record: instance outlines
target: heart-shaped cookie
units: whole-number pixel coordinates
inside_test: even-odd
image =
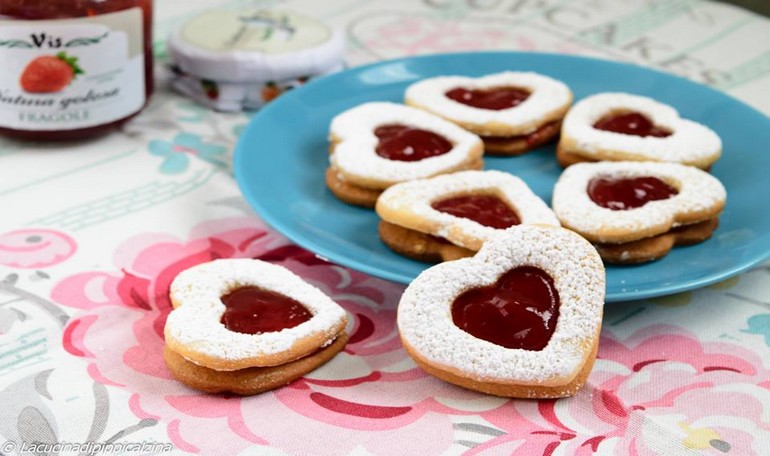
[[[572,93],[564,83],[539,73],[506,71],[475,78],[460,76],[442,76],[424,79],[409,86],[405,93],[405,103],[429,111],[481,136],[487,153],[511,155],[525,152],[546,142],[558,134],[561,121],[572,102]]]
[[[667,254],[674,245],[695,243],[707,239],[717,226],[718,217],[726,204],[726,190],[718,179],[699,168],[672,163],[648,162],[601,162],[574,164],[562,173],[554,188],[552,207],[563,225],[577,232],[595,244],[605,261],[619,263],[636,263],[652,260]]]
[[[333,342],[345,328],[347,321],[345,311],[322,292],[283,267],[252,259],[221,259],[195,266],[180,273],[171,284],[170,296],[175,309],[169,314],[165,328],[166,347],[191,362],[217,371],[233,371],[247,368],[281,365],[304,357]]]
[[[326,175],[326,182],[332,192],[345,202],[369,207],[373,207],[382,190],[397,183],[462,170],[483,168],[483,144],[477,136],[451,123],[424,111],[399,104],[384,102],[370,102],[352,108],[336,116],[331,122],[330,131],[331,150],[330,165]]]
[[[432,261],[449,260],[471,255],[480,248],[484,242],[498,234],[503,229],[520,224],[543,224],[559,226],[558,219],[548,206],[521,179],[506,172],[490,170],[486,171],[463,171],[397,184],[384,191],[377,201],[376,210],[382,221],[380,225],[380,235],[384,242],[394,250],[411,257]]]
[[[571,231],[558,227],[534,225],[520,225],[508,229],[486,243],[474,257],[442,263],[425,270],[408,286],[399,303],[397,321],[404,348],[417,364],[434,376],[466,388],[506,397],[548,398],[572,395],[582,386],[591,370],[596,355],[605,294],[605,274],[603,265],[595,249],[583,238]]]
[[[561,165],[565,167],[575,163],[587,161],[621,161],[625,160],[642,161],[671,162],[695,166],[707,170],[721,155],[722,141],[715,132],[702,124],[681,118],[675,108],[646,97],[624,93],[600,93],[581,100],[574,105],[565,116],[557,149],[557,157]]]

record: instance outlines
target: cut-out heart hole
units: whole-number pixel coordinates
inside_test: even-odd
[[[521,266],[506,272],[494,285],[466,290],[454,300],[451,308],[452,318],[455,325],[473,336],[506,348],[538,351],[546,347],[554,332],[559,314],[560,299],[552,277],[539,268],[531,266]]]
[[[668,199],[678,194],[678,190],[660,179],[650,176],[627,178],[597,177],[589,180],[587,191],[590,199],[600,206],[613,210],[626,210],[641,207],[651,201]]]
[[[295,300],[283,295],[251,286],[236,289],[221,297],[221,301],[225,305],[226,309],[220,320],[229,331],[248,334],[257,334],[269,332],[275,332],[294,327],[310,319],[314,315],[304,306]]]
[[[459,217],[470,219],[482,225],[494,228],[501,229],[507,228],[521,223],[520,219],[516,213],[504,202],[496,196],[492,195],[462,195],[436,201],[431,204],[431,207],[439,211]]]
[[[501,110],[511,108],[520,104],[530,96],[530,92],[526,90],[514,87],[500,87],[488,89],[469,89],[458,87],[445,92],[445,96],[457,102],[480,109],[493,110]]]
[[[375,150],[378,156],[391,160],[410,162],[445,154],[451,150],[453,146],[446,138],[430,131],[399,124],[390,124],[380,126],[374,130],[374,134],[380,140]]]
[[[657,137],[662,138],[670,136],[673,133],[667,129],[655,125],[649,118],[638,112],[627,112],[623,113],[614,113],[601,118],[592,127],[601,130],[630,135],[644,137]]]

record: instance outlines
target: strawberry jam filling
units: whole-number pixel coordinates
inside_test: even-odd
[[[664,128],[655,125],[650,119],[638,112],[628,112],[620,114],[612,114],[601,118],[592,126],[596,129],[635,136],[646,137],[652,136],[661,138],[670,136],[672,132]]]
[[[560,299],[552,277],[542,270],[531,266],[521,266],[507,272],[493,285],[471,289],[460,294],[454,301],[451,308],[452,318],[455,325],[473,336],[503,347],[512,349],[541,350],[546,347],[554,332],[559,314]]]
[[[644,177],[626,178],[598,177],[590,180],[587,189],[590,199],[600,206],[613,210],[626,210],[640,207],[651,201],[668,199],[678,194],[678,190],[660,179],[649,176]]]
[[[235,332],[249,334],[257,334],[269,332],[275,332],[285,329],[292,328],[310,319],[312,315],[302,304],[286,296],[251,286],[238,288],[220,298],[226,308],[221,321],[228,330]]]
[[[551,137],[558,131],[560,121],[554,121],[543,125],[533,132],[525,135],[503,136],[481,136],[481,138],[485,144],[507,144],[511,142],[523,140],[529,145],[538,144]]]
[[[489,89],[475,89],[471,90],[459,87],[446,91],[445,96],[457,102],[480,109],[493,110],[501,110],[514,107],[526,100],[529,96],[530,92],[519,88],[511,87],[501,87]]]
[[[410,162],[441,155],[450,151],[453,146],[447,139],[437,134],[423,129],[415,128],[399,124],[387,124],[374,129],[374,134],[379,140],[375,150],[378,155],[389,160],[404,161]]]
[[[455,216],[472,220],[482,225],[494,228],[501,229],[520,224],[520,219],[514,211],[498,197],[491,195],[466,195],[448,198],[431,203],[431,207],[441,212],[447,213]]]

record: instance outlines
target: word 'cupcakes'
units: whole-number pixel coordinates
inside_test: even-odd
[[[565,167],[575,163],[589,161],[648,161],[681,163],[707,170],[721,156],[722,143],[716,133],[702,124],[681,118],[675,108],[646,97],[622,93],[601,93],[580,100],[565,116],[557,151],[557,158],[560,164]]]
[[[552,398],[572,395],[583,385],[591,370],[597,353],[605,290],[605,273],[600,257],[590,243],[573,232],[558,227],[522,225],[508,229],[485,244],[474,257],[439,264],[424,271],[408,287],[402,296],[398,309],[397,320],[402,342],[407,352],[419,366],[436,377],[463,387],[499,396],[533,398]]]
[[[283,267],[251,259],[221,259],[195,266],[180,273],[171,284],[170,296],[174,310],[169,314],[165,328],[166,346],[164,356],[167,366],[176,378],[190,387],[208,392],[228,391],[244,395],[254,394],[283,386],[324,364],[343,348],[348,338],[344,331],[347,321],[345,311],[322,292]]]
[[[543,201],[531,191],[524,181],[508,173],[497,171],[463,171],[394,185],[385,191],[377,201],[376,210],[382,220],[379,226],[380,238],[393,250],[406,256],[425,261],[444,261],[470,256],[480,249],[483,243],[504,229],[514,225],[538,223],[559,226],[558,219]]]
[[[566,85],[555,79],[532,72],[503,72],[476,78],[457,76],[443,76],[425,79],[410,85],[405,92],[406,104],[424,109],[455,123],[482,137],[487,153],[510,155],[521,154],[554,138],[559,132],[561,121],[572,102],[572,93]]]
[[[563,226],[576,231],[595,244],[604,261],[615,263],[639,263],[654,260],[667,254],[674,245],[694,244],[708,239],[718,224],[718,217],[726,203],[726,191],[717,178],[697,168],[673,163],[639,162],[604,162],[576,164],[566,169],[555,184],[552,205]]]
[[[330,165],[326,174],[326,183],[334,195],[348,203],[369,207],[373,207],[379,194],[386,188],[397,183],[462,170],[483,168],[483,144],[477,136],[455,125],[429,113],[410,107],[388,102],[372,102],[363,104],[343,112],[334,118],[330,127],[331,152]]]

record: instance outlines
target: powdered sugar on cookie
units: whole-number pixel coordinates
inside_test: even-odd
[[[405,93],[405,103],[427,110],[466,127],[479,134],[493,136],[504,136],[525,135],[533,132],[545,123],[561,119],[572,101],[572,94],[569,88],[561,81],[533,72],[516,72],[508,71],[475,78],[460,76],[441,76],[421,80],[409,86]],[[485,90],[509,87],[523,89],[529,92],[528,98],[516,106],[499,110],[482,109],[464,104],[447,97],[446,93],[452,89],[463,88],[470,90]]]
[[[246,360],[254,361],[251,365],[258,365],[261,357],[280,357],[282,353],[293,350],[298,340],[313,338],[319,340],[317,346],[311,346],[303,353],[295,353],[289,358],[298,358],[307,354],[333,339],[345,327],[346,313],[341,307],[320,291],[284,267],[252,259],[221,259],[191,267],[177,276],[170,287],[170,295],[177,308],[169,314],[165,328],[166,343],[175,351],[183,355],[192,353],[206,359],[220,361],[224,366]],[[292,328],[257,334],[238,333],[227,329],[220,321],[226,309],[220,298],[233,290],[248,286],[252,286],[286,296],[302,304],[313,315],[310,319]],[[194,356],[184,356],[195,363]],[[211,368],[223,367],[218,365],[206,365]]]
[[[604,267],[596,251],[585,239],[570,231],[556,227],[520,225],[508,229],[485,245],[474,257],[439,264],[424,271],[409,286],[402,296],[398,310],[398,325],[402,340],[430,365],[478,381],[488,381],[506,384],[537,385],[555,385],[569,383],[581,370],[595,344],[601,322],[605,289]],[[542,350],[509,349],[475,337],[455,326],[451,314],[452,303],[459,295],[469,289],[491,285],[507,272],[521,266],[534,266],[546,272],[553,280],[560,299],[559,315],[553,335]]]
[[[417,231],[444,238],[457,245],[473,250],[478,250],[484,242],[499,234],[502,230],[483,225],[473,220],[439,211],[431,206],[433,202],[457,196],[472,195],[491,195],[497,197],[515,212],[522,224],[542,224],[560,226],[559,222],[552,210],[519,178],[505,172],[491,170],[487,171],[465,171],[397,184],[384,191],[377,201],[376,211],[383,220]]]
[[[483,146],[479,137],[455,125],[429,113],[403,105],[386,102],[370,102],[352,108],[336,116],[330,125],[330,139],[334,146],[330,159],[331,166],[341,179],[366,188],[383,189],[398,182],[427,177],[456,170],[469,168],[469,164],[480,161],[483,151]],[[415,161],[391,160],[378,155],[375,150],[379,141],[374,132],[379,126],[395,124],[426,130],[441,136],[452,144],[452,148],[446,153]]]
[[[671,163],[645,162],[601,162],[597,163],[581,163],[570,166],[561,175],[554,188],[552,208],[564,226],[576,231],[591,241],[603,243],[626,242],[666,232],[677,225],[695,223],[717,216],[725,205],[726,190],[719,180],[706,172],[694,167]],[[600,206],[591,199],[587,190],[592,179],[603,177],[621,179],[644,177],[654,177],[675,188],[679,193],[666,199],[650,201],[640,207],[626,210],[614,210]]]
[[[722,141],[717,134],[706,126],[680,117],[675,108],[646,97],[624,93],[600,93],[581,100],[572,107],[564,118],[559,146],[562,151],[578,155],[588,160],[644,160],[682,163],[706,169],[721,156]],[[668,137],[638,136],[597,129],[593,126],[598,121],[611,113],[637,112],[648,118],[657,126],[663,127],[672,133]]]

